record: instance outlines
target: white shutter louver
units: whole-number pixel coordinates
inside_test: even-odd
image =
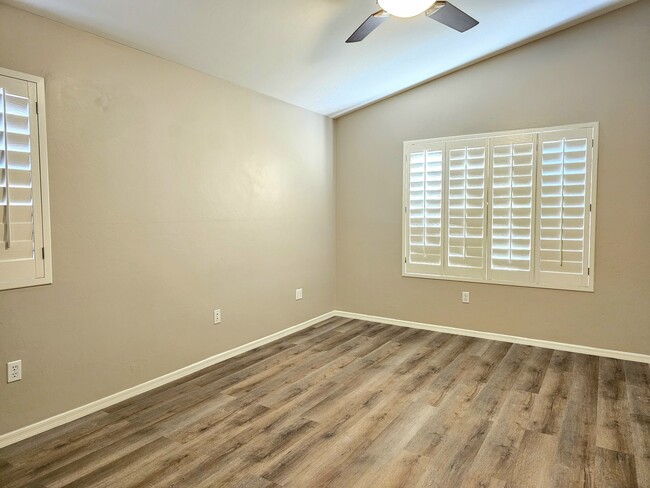
[[[441,273],[442,267],[442,219],[443,165],[444,145],[410,147],[408,158],[408,205],[406,210],[408,214],[407,227],[407,264],[413,272]]]
[[[575,129],[544,132],[540,134],[538,177],[540,181],[538,188],[538,226],[539,230],[538,243],[539,254],[538,259],[539,279],[541,284],[564,286],[586,286],[589,280],[588,269],[589,250],[586,244],[590,233],[590,211],[592,145],[593,133],[591,129]]]
[[[45,266],[41,249],[43,245],[38,127],[36,120],[35,104],[37,90],[36,83],[10,77],[0,76],[0,285],[0,289],[23,286],[45,276]]]
[[[404,253],[403,276],[409,276],[587,291],[593,291],[593,278],[597,133],[598,123],[516,131],[405,142],[403,245]]]
[[[486,172],[487,148],[486,139],[455,141],[447,143],[447,248],[446,273],[451,276],[474,278],[485,278],[485,222],[486,184],[487,176]]]
[[[491,156],[490,259],[490,278],[501,281],[528,282],[533,279],[533,248],[534,170],[534,134],[522,134],[518,135],[495,137],[490,140]]]

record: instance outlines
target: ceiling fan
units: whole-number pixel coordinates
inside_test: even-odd
[[[402,17],[412,17],[424,13],[428,17],[460,32],[464,32],[476,26],[479,22],[447,1],[440,0],[417,0],[376,0],[382,9],[368,17],[345,42],[352,43],[361,41],[386,20],[389,16]]]

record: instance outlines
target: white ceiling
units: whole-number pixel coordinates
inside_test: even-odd
[[[265,94],[325,115],[336,116],[385,97],[568,23],[628,4],[629,0],[453,0],[454,4],[481,22],[477,27],[462,34],[423,16],[409,19],[391,18],[359,44],[344,44],[345,40],[368,15],[379,9],[373,0],[15,0],[2,0],[8,4],[45,16],[216,76]]]

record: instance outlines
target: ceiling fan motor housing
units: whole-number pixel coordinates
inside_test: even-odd
[[[447,1],[436,1],[426,10],[425,14],[426,16],[430,16],[439,10],[446,5]]]

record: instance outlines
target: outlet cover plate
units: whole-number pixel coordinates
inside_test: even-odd
[[[22,363],[20,359],[15,361],[9,362],[7,364],[7,382],[9,383],[21,380],[22,378]]]

